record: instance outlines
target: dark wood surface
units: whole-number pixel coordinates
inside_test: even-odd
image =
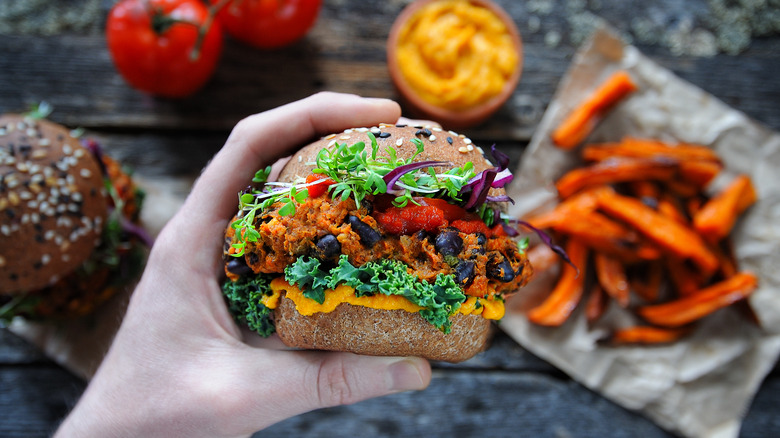
[[[261,52],[228,40],[216,75],[201,93],[182,101],[150,98],[129,88],[114,71],[101,32],[109,2],[104,0],[92,26],[77,28],[65,26],[52,36],[20,29],[0,34],[0,111],[19,111],[44,100],[56,107],[51,119],[75,127],[82,127],[102,141],[110,153],[146,176],[195,176],[223,143],[233,125],[243,117],[326,89],[372,96],[396,97],[386,70],[384,44],[390,25],[406,1],[326,0],[317,25],[305,40],[282,50]],[[639,415],[618,406],[575,383],[553,367],[534,357],[507,337],[499,334],[490,350],[461,365],[436,364],[431,388],[423,392],[401,394],[344,407],[316,411],[282,422],[265,431],[264,436],[539,436],[582,437],[589,436],[662,437],[670,435]],[[465,132],[480,143],[495,143],[518,159],[573,55],[581,28],[573,24],[586,12],[602,15],[630,36],[637,11],[619,1],[579,2],[585,5],[574,10],[571,1],[502,2],[519,25],[525,43],[524,73],[514,97],[490,122]],[[749,46],[739,53],[702,57],[675,54],[668,44],[637,44],[645,53],[669,69],[772,128],[780,130],[780,35],[754,36]],[[32,346],[4,328],[0,330],[0,437],[31,437],[48,435],[78,398],[86,383],[57,365]],[[776,368],[767,378],[746,415],[741,435],[745,437],[780,436],[780,418],[775,411],[780,399],[780,376]],[[678,28],[687,16],[718,35],[716,26],[700,8],[707,2],[657,0],[642,2],[638,12],[653,14],[668,30]],[[65,1],[66,8],[78,8],[79,2]]]

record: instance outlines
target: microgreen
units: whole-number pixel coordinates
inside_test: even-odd
[[[332,199],[353,199],[359,209],[367,196],[386,194],[394,195],[393,204],[398,207],[404,207],[416,197],[445,198],[456,204],[464,202],[466,208],[478,207],[483,209],[480,215],[487,223],[492,220],[483,205],[495,176],[503,169],[497,169],[477,175],[471,162],[459,167],[453,167],[450,163],[435,161],[414,161],[424,151],[424,142],[418,138],[410,139],[417,150],[412,157],[405,159],[398,156],[398,151],[390,146],[380,151],[376,137],[370,132],[366,132],[369,142],[343,143],[336,142],[332,147],[321,149],[316,157],[312,172],[333,180],[328,189]],[[259,236],[253,226],[258,213],[275,205],[280,216],[295,215],[297,204],[303,203],[308,197],[307,187],[322,181],[310,182],[276,183],[266,182],[270,171],[270,167],[256,172],[253,182],[263,184],[262,189],[247,189],[239,195],[239,215],[231,225],[236,231],[236,236],[233,240],[234,256],[243,255],[246,243],[256,241]],[[436,169],[447,168],[444,172]]]

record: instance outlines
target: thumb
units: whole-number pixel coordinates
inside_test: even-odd
[[[321,408],[350,404],[367,399],[404,391],[425,389],[431,381],[431,366],[426,360],[414,357],[381,357],[363,356],[350,353],[266,350],[249,348],[247,360],[248,371],[253,378],[245,380],[262,386],[263,390],[255,393],[257,398],[249,404],[262,409],[253,416],[254,420],[263,422],[254,426],[257,430],[298,414]]]

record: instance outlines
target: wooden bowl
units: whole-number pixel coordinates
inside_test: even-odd
[[[437,122],[449,129],[463,129],[471,127],[483,122],[499,109],[513,93],[519,81],[521,75],[523,54],[522,49],[522,41],[518,30],[513,20],[500,6],[489,0],[467,0],[470,4],[482,7],[489,10],[505,25],[517,55],[517,64],[512,73],[505,81],[499,93],[494,95],[488,99],[467,108],[457,109],[432,103],[422,97],[406,79],[399,63],[398,56],[398,43],[401,32],[408,21],[422,8],[430,4],[448,0],[419,0],[410,4],[401,12],[391,28],[387,43],[387,61],[391,78],[400,95],[405,108],[412,117],[429,119]]]

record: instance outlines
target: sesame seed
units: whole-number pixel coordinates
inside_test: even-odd
[[[68,254],[63,254],[62,256],[62,260],[66,262],[68,262],[70,259],[70,255]]]
[[[469,151],[473,151],[474,149],[474,148],[470,143],[467,147],[468,152]]]
[[[334,140],[336,139],[332,140],[328,143],[328,147],[330,147],[336,144],[336,140]]]
[[[66,144],[66,145],[63,146],[62,150],[65,155],[70,155],[72,152],[72,148],[71,146]]]
[[[396,141],[396,145],[398,146],[402,146],[403,142],[403,139],[399,139]]]
[[[29,169],[29,168],[26,163],[18,162],[16,167],[19,172],[26,173]]]
[[[303,160],[303,156],[300,156],[299,154],[298,158],[298,162],[302,162]]]
[[[342,133],[346,134],[350,134],[354,132],[354,130],[352,129],[347,129]]]
[[[472,142],[473,141],[469,138],[464,138],[464,142],[467,144],[471,144]]]
[[[334,134],[330,134],[323,138],[326,140],[329,140],[335,138],[336,136],[335,132]]]
[[[4,224],[5,225],[0,226],[0,231],[3,235],[8,236],[9,236],[11,232],[9,226]]]
[[[47,152],[45,150],[37,149],[32,154],[32,158],[35,159],[41,159],[46,157],[47,156]]]
[[[0,210],[5,209],[8,205],[8,200],[5,198],[0,198]]]
[[[21,191],[23,192],[19,193],[19,198],[23,200],[29,200],[33,198],[32,193],[31,193],[27,191]]]
[[[16,206],[20,204],[20,199],[16,192],[10,192],[8,196],[8,200],[9,202],[12,206]]]
[[[43,265],[47,265],[50,261],[51,260],[51,256],[48,254],[44,254],[41,259],[41,261]]]
[[[55,237],[55,233],[53,230],[49,230],[45,232],[44,237],[46,240],[50,240]]]
[[[29,128],[26,130],[26,134],[31,137],[33,137],[37,134],[36,133],[35,129],[31,128]]]
[[[469,150],[465,147],[462,146],[458,148],[459,152],[463,153],[467,153],[468,151]]]
[[[442,129],[439,127],[433,127],[432,130],[436,132],[442,132]]]
[[[435,135],[430,135],[429,137],[429,141],[433,142],[433,141],[437,140],[436,139]]]
[[[78,149],[74,152],[74,156],[77,158],[81,158],[84,154],[84,150],[82,149]]]
[[[91,177],[91,172],[89,169],[83,168],[80,171],[80,175],[85,178],[87,178]]]
[[[43,138],[39,140],[39,146],[45,147],[50,145],[51,143],[50,139],[46,138]],[[45,156],[45,151],[44,154]]]
[[[480,147],[478,145],[477,149],[479,153],[484,154],[484,150]]]

